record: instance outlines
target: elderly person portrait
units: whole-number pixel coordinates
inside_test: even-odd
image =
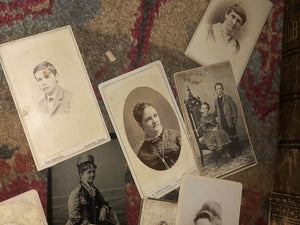
[[[35,66],[33,72],[34,76],[40,88],[44,92],[44,96],[38,104],[39,111],[44,114],[51,118],[58,116],[63,116],[68,117],[70,112],[70,108],[72,93],[62,88],[58,84],[57,75],[58,75],[57,71],[53,64],[45,61]]]
[[[208,201],[204,203],[201,208],[197,213],[193,221],[195,225],[222,225],[222,221],[221,217],[222,211],[220,204],[214,201]]]
[[[154,106],[149,103],[142,102],[136,104],[133,110],[133,116],[137,123],[140,128],[144,133],[144,141],[138,151],[137,155],[140,160],[146,165],[151,168],[157,170],[166,170],[172,167],[176,162],[178,160],[181,148],[181,136],[179,131],[163,127],[161,123],[160,118],[157,111]]]
[[[223,23],[218,23],[207,26],[207,35],[206,39],[207,43],[210,47],[218,48],[228,53],[235,54],[239,53],[240,49],[240,45],[239,41],[235,38],[236,35],[247,20],[246,13],[242,7],[238,4],[232,4],[228,9],[225,14]]]
[[[112,211],[108,203],[104,199],[100,192],[94,185],[95,176],[97,167],[94,163],[94,157],[91,155],[85,155],[78,158],[77,165],[80,181],[76,188],[70,193],[68,200],[68,211],[69,219],[66,225],[108,225],[119,224],[118,220],[116,216]]]

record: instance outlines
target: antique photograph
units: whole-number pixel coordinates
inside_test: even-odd
[[[173,109],[165,98],[158,92],[151,88],[147,87],[140,87],[133,90],[128,96],[124,105],[124,125],[127,138],[132,148],[137,155],[138,158],[147,166],[155,170],[166,170],[171,168],[177,161],[180,155],[181,145],[181,137],[178,120]]]
[[[127,225],[126,192],[124,170],[124,164],[125,162],[121,148],[117,139],[112,139],[112,141],[101,146],[65,161],[51,168],[51,178],[48,184],[51,202],[48,206],[51,224],[56,225],[96,224],[103,225]],[[64,176],[60,176],[63,172]]]
[[[144,198],[150,197],[159,198],[175,189],[179,186],[182,173],[186,173],[199,174],[199,164],[190,145],[181,115],[169,85],[162,65],[160,61],[156,61],[145,66],[100,84],[99,88],[104,102],[123,150],[130,169],[140,194]]]
[[[177,210],[177,203],[173,202],[157,200],[153,199],[144,199],[142,202],[142,207],[140,212],[140,216],[139,225],[175,225],[176,214]]]
[[[199,161],[202,165],[201,175],[218,178],[227,176],[252,166],[256,165],[256,158],[253,150],[243,112],[237,89],[234,82],[231,66],[229,61],[205,67],[201,67],[186,71],[175,73],[174,77],[181,107],[184,118],[191,142]]]
[[[272,2],[268,0],[256,0],[252,1],[242,0],[238,1],[232,0],[227,1],[215,0],[211,0],[208,7],[192,37],[185,52],[188,57],[202,65],[208,65],[221,62],[227,60],[231,62],[236,85],[238,85],[256,42],[260,34],[272,6]]]
[[[71,26],[67,26],[61,28],[0,45],[0,57],[2,66],[26,136],[38,171],[47,168],[99,145],[103,144],[109,141],[110,137],[97,101],[72,31]]]
[[[242,191],[242,185],[241,183],[223,180],[190,175],[184,174],[182,180],[178,202],[178,207],[176,221],[175,225],[188,225],[192,224],[197,225],[239,225],[239,219]]]
[[[10,225],[18,224],[27,225],[46,225],[48,224],[46,220],[45,214],[40,200],[38,192],[35,190],[32,190],[25,192],[16,196],[1,202],[0,205],[1,224]]]
[[[58,116],[65,117],[65,119],[68,119],[70,115],[70,109],[72,96],[71,92],[61,87],[57,78],[57,71],[54,65],[46,61],[43,61],[34,67],[33,72],[35,78],[40,88],[44,95],[42,99],[39,101],[38,106],[40,113],[51,118]]]

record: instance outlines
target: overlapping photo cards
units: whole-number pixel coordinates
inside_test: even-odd
[[[179,186],[182,173],[187,173],[198,174],[199,167],[196,161],[185,130],[184,124],[161,63],[157,61],[103,83],[99,84],[99,89],[108,112],[132,174],[140,194],[144,198],[150,197],[157,198],[161,197]]]

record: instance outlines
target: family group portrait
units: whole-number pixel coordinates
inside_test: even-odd
[[[203,167],[203,175],[213,177],[222,177],[247,167],[256,163],[255,155],[252,149],[237,90],[234,81],[229,61],[212,66],[198,68],[191,70],[182,72],[175,74],[176,83],[182,109],[184,115],[187,128],[191,136],[192,143],[199,161]]]

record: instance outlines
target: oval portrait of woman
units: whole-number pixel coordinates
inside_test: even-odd
[[[169,103],[160,93],[153,89],[148,87],[140,87],[135,89],[128,95],[124,105],[124,112],[123,116],[125,129],[128,140],[133,150],[139,159],[147,166],[155,170],[166,170],[172,167],[177,161],[179,157],[181,149],[181,138],[179,125],[177,117],[173,109]]]

